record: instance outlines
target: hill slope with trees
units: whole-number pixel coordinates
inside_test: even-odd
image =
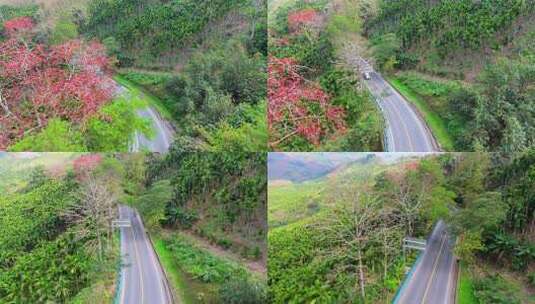
[[[267,199],[266,190],[266,153],[191,153],[174,151],[165,156],[150,155],[145,159],[134,157],[127,163],[128,172],[138,172],[132,175],[141,177],[130,189],[131,198],[130,203],[140,211],[156,245],[158,253],[164,260],[164,266],[170,275],[174,290],[184,303],[263,303],[266,298],[267,223],[266,218]],[[135,168],[146,168],[139,171]]]
[[[535,31],[535,19],[534,2],[521,0],[479,1],[464,0],[460,1],[443,0],[439,1],[388,1],[380,1],[373,9],[363,10],[365,14],[364,35],[369,39],[377,68],[389,75],[390,82],[418,107],[427,119],[432,119],[451,139],[453,146],[449,148],[458,151],[471,151],[475,149],[510,152],[524,150],[534,144],[535,125],[534,62],[535,49],[532,42]]]
[[[65,303],[69,302],[86,303],[111,301],[114,295],[115,271],[118,264],[118,239],[112,231],[111,222],[115,215],[118,193],[114,187],[119,181],[108,175],[101,165],[110,162],[99,155],[79,156],[65,155],[61,165],[56,164],[46,170],[38,166],[26,170],[26,175],[16,175],[25,182],[24,187],[9,192],[0,199],[0,222],[2,226],[0,236],[0,302],[6,303],[49,302]],[[37,164],[39,160],[19,158],[10,160],[14,163],[29,162]],[[46,161],[46,156],[39,159]]]
[[[351,1],[343,1],[347,6],[337,10],[338,4],[321,1],[291,1],[276,4],[278,9],[271,14],[269,25],[268,112],[269,138],[270,149],[278,151],[381,151],[383,147],[382,137],[383,127],[382,117],[371,96],[361,83],[361,75],[355,72],[351,66],[345,63],[344,49],[345,43],[343,33],[350,35],[360,32],[362,21]]]
[[[324,302],[381,303],[392,300],[405,275],[405,268],[413,264],[416,256],[409,252],[405,257],[401,246],[404,236],[427,238],[436,222],[443,218],[456,239],[455,254],[461,261],[461,277],[458,294],[460,303],[532,303],[534,298],[535,244],[533,238],[535,225],[532,189],[534,164],[533,151],[511,154],[463,153],[428,156],[402,160],[390,165],[379,162],[371,164],[356,164],[322,179],[298,184],[274,184],[269,186],[269,273],[270,299],[275,303],[311,301]]]

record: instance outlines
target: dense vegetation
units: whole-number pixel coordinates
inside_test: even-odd
[[[168,119],[172,120],[177,126],[178,131],[175,146],[186,151],[205,150],[214,151],[233,150],[256,151],[266,150],[265,95],[267,42],[266,31],[266,1],[251,0],[223,1],[194,1],[186,0],[164,1],[136,1],[124,0],[104,1],[96,0],[91,2],[87,18],[83,22],[82,32],[89,37],[99,37],[108,48],[109,55],[117,59],[122,78],[142,87],[159,99]]]
[[[370,96],[359,84],[359,75],[355,75],[349,66],[335,64],[340,55],[337,37],[339,32],[355,30],[351,23],[356,22],[355,16],[348,16],[338,12],[331,12],[325,9],[325,1],[295,1],[278,9],[270,26],[268,88],[268,119],[270,136],[269,140],[271,149],[278,150],[324,150],[378,151],[382,149],[382,120]]]
[[[127,151],[130,137],[135,131],[148,132],[146,123],[135,115],[135,109],[143,104],[134,100],[128,102],[121,98],[116,98],[116,88],[109,77],[113,64],[107,55],[105,47],[97,42],[78,39],[77,29],[71,18],[57,19],[56,23],[43,19],[44,13],[35,6],[4,6],[0,7],[3,18],[10,17],[2,22],[3,29],[0,38],[0,51],[2,55],[0,62],[0,80],[2,88],[0,95],[0,148],[16,151]]]
[[[90,184],[103,190],[102,194],[113,197],[115,191],[104,184],[112,181],[94,171],[95,167],[86,165],[92,159],[83,156],[74,160],[74,166],[67,174],[56,177],[50,177],[51,171],[45,171],[39,167],[26,172],[24,187],[0,198],[0,221],[1,225],[0,242],[0,302],[5,303],[49,302],[62,303],[77,300],[89,304],[89,299],[82,294],[100,284],[109,285],[114,282],[117,253],[117,245],[115,237],[110,232],[111,227],[103,225],[102,219],[113,215],[106,213],[88,213],[86,208],[101,197],[92,195]],[[108,288],[92,295],[92,301],[110,301],[113,296]],[[28,160],[20,159],[14,161],[18,163]]]
[[[134,62],[138,63],[158,61],[159,57],[178,48],[184,47],[191,37],[202,30],[211,22],[223,16],[232,9],[247,2],[243,0],[196,1],[192,0],[158,1],[120,0],[114,1],[96,0],[89,5],[89,16],[83,24],[82,31],[93,37],[97,37],[104,41],[113,41],[120,47],[119,59],[122,65],[130,65]]]
[[[306,182],[299,185],[270,185],[269,192],[274,201],[269,210],[271,228],[269,234],[269,279],[271,300],[275,303],[314,301],[319,302],[372,303],[390,301],[404,276],[404,267],[415,261],[409,256],[405,260],[401,254],[401,239],[405,236],[426,237],[437,220],[445,219],[451,232],[456,236],[455,254],[463,263],[463,286],[460,298],[474,298],[483,303],[529,303],[533,299],[531,278],[535,269],[535,241],[533,237],[535,207],[532,187],[535,162],[533,150],[522,154],[461,154],[425,157],[419,160],[406,160],[394,165],[370,164],[353,166],[319,181]]]
[[[30,66],[36,77],[27,77],[37,83],[48,83],[49,87],[11,81],[16,75],[2,78],[10,91],[1,93],[3,106],[7,98],[7,107],[0,108],[2,121],[0,147],[18,151],[127,151],[133,134],[137,131],[151,137],[147,122],[137,116],[135,109],[148,106],[155,107],[165,119],[170,121],[178,132],[175,145],[185,150],[234,150],[257,151],[266,149],[267,135],[265,114],[267,37],[265,1],[252,0],[222,1],[138,1],[118,0],[110,1],[88,0],[25,6],[2,6],[2,18],[27,16],[37,26],[31,31],[32,37],[24,47],[35,57],[56,55],[55,49],[69,51],[74,57],[86,54],[68,49],[75,41],[80,41],[86,53],[101,55],[100,68],[82,69],[73,61],[68,64],[55,60]],[[80,90],[81,76],[65,82],[55,78],[61,73],[67,73],[69,69],[82,75],[87,70],[96,73],[98,77],[87,77],[82,80],[88,87],[83,93],[69,94],[72,90]],[[24,60],[18,60],[22,49],[14,47],[15,40],[9,40],[7,56],[3,58],[7,70],[18,62],[24,66]],[[33,96],[10,94],[29,91],[38,94],[55,94],[44,108]],[[116,76],[115,80],[130,90],[139,91],[139,96],[120,94],[109,76],[118,72],[122,77]],[[72,112],[83,113],[82,119],[69,117]],[[14,34],[13,30],[5,29],[2,37]],[[40,72],[54,68],[55,74]],[[82,105],[90,105],[89,112],[82,109]],[[144,90],[153,95],[146,98]],[[98,79],[103,85],[93,85]],[[31,104],[19,102],[27,99]],[[24,25],[16,20],[15,25]]]
[[[420,1],[382,1],[376,13],[368,16],[365,25],[365,33],[371,41],[377,67],[388,74],[397,73],[390,78],[399,91],[408,92],[410,100],[417,104],[420,97],[431,111],[421,110],[435,133],[448,133],[437,137],[447,149],[464,150],[484,149],[491,151],[521,151],[534,144],[533,129],[535,122],[534,104],[535,98],[532,84],[535,80],[533,75],[535,50],[531,42],[535,28],[533,21],[533,1],[514,0],[492,1],[448,1]],[[443,84],[451,80],[458,81],[454,86]],[[416,70],[426,75],[415,74],[404,70]],[[410,83],[405,82],[409,77]]]
[[[151,156],[146,159],[130,159],[127,172],[137,172],[131,176],[139,176],[137,184],[126,187],[132,195],[131,202],[142,214],[147,225],[161,246],[160,250],[169,256],[169,271],[178,272],[177,278],[185,277],[192,281],[183,289],[178,282],[177,292],[184,293],[183,298],[193,298],[192,302],[197,303],[200,299],[194,300],[199,293],[203,293],[206,298],[216,302],[225,299],[234,298],[224,303],[258,303],[265,295],[265,284],[262,279],[265,266],[251,270],[246,264],[251,263],[263,265],[266,259],[266,236],[267,232],[266,215],[266,155],[258,153],[192,153],[173,151],[164,157]],[[244,291],[250,300],[236,301]],[[243,284],[234,286],[229,282],[235,280]],[[147,166],[140,174],[136,168],[143,166]]]

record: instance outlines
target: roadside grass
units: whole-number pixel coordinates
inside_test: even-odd
[[[168,234],[160,234],[154,237],[154,245],[176,295],[179,295],[181,303],[189,304],[204,303],[218,303],[220,299],[219,291],[223,285],[230,281],[243,279],[250,281],[256,280],[246,268],[238,263],[218,256],[207,250],[201,248],[189,239],[179,233],[172,233]]]
[[[460,279],[457,288],[458,304],[479,304],[479,302],[475,296],[474,291],[474,286],[472,278],[467,267],[469,267],[465,263],[461,263],[460,268],[461,273],[460,274]]]
[[[394,77],[387,77],[387,79],[390,83],[398,92],[409,100],[418,110],[422,115],[428,126],[429,126],[442,149],[446,151],[454,151],[454,141],[447,130],[446,123],[442,118],[431,110],[424,99],[398,79]]]
[[[143,89],[139,86],[133,82],[128,80],[124,77],[120,75],[114,75],[113,79],[120,84],[127,88],[134,94],[144,101],[148,102],[148,105],[152,106],[158,110],[162,117],[169,121],[174,121],[173,115],[171,113],[163,104],[161,100],[152,94]]]
[[[167,249],[164,241],[158,236],[153,235],[154,245],[155,250],[157,253],[171,285],[170,288],[172,288],[174,295],[179,297],[178,302],[186,304],[195,303],[196,299],[192,293],[187,283],[188,283],[179,267],[176,265],[175,260],[171,251]]]

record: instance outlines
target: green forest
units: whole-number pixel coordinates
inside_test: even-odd
[[[107,302],[113,299],[115,272],[119,264],[118,239],[108,223],[115,215],[106,208],[93,212],[93,207],[101,203],[107,207],[117,204],[118,188],[114,187],[120,181],[107,173],[105,166],[96,168],[91,165],[91,159],[83,156],[69,155],[55,155],[50,159],[40,156],[16,159],[12,154],[2,158],[2,168],[8,160],[11,164],[32,163],[32,167],[16,166],[6,170],[7,174],[1,177],[3,186],[5,178],[14,179],[20,182],[18,187],[1,188],[4,194],[0,201],[0,221],[1,225],[0,244],[0,303],[88,303],[92,301]],[[108,163],[113,160],[107,160],[102,163]]]
[[[174,147],[187,151],[221,151],[225,150],[266,151],[267,129],[265,118],[266,96],[265,85],[267,46],[266,20],[267,16],[265,0],[212,1],[192,1],[188,0],[158,1],[119,0],[109,1],[95,0],[90,2],[87,16],[82,22],[81,32],[88,37],[100,39],[107,47],[109,54],[116,59],[120,78],[138,86],[155,96],[161,113],[174,124],[177,131]]]
[[[120,249],[121,233],[113,227],[113,221],[120,218],[119,205],[131,206],[139,211],[170,285],[174,298],[181,303],[263,303],[267,297],[266,276],[267,242],[266,203],[266,154],[242,153],[237,154],[191,153],[178,152],[166,155],[137,153],[125,154],[96,154],[62,153],[0,154],[0,188],[5,194],[0,200],[0,268],[0,303],[110,303],[119,300],[122,288],[132,293],[131,287],[119,284],[121,269],[131,267]]]
[[[404,278],[406,269],[416,261],[416,252],[410,251],[404,256],[401,241],[406,236],[426,238],[440,218],[445,221],[449,232],[455,236],[454,254],[460,261],[460,278],[457,291],[458,303],[530,303],[534,302],[535,241],[533,237],[535,206],[533,199],[533,175],[535,168],[535,155],[532,150],[523,153],[507,154],[464,153],[421,156],[406,156],[394,162],[382,160],[380,156],[368,157],[367,161],[353,164],[319,179],[296,183],[285,181],[271,181],[267,191],[270,198],[268,216],[270,228],[268,269],[270,300],[274,303],[388,303],[394,298]]]
[[[156,249],[163,260],[176,292],[184,303],[263,303],[266,298],[266,277],[265,262],[267,258],[267,233],[266,212],[267,204],[266,181],[266,154],[258,153],[202,153],[172,152],[163,157],[149,154],[148,158],[131,158],[127,163],[127,168],[132,168],[131,172],[144,177],[128,187],[129,203],[140,211],[155,243]],[[141,162],[146,163],[145,167],[141,166]]]
[[[511,152],[522,151],[533,145],[535,115],[533,111],[535,98],[533,87],[535,50],[532,43],[535,31],[533,1],[515,0],[485,1],[446,1],[390,1],[379,1],[375,10],[367,10],[363,34],[369,41],[376,67],[386,74],[391,84],[419,109],[437,137],[443,149],[453,151],[472,151],[477,150]]]

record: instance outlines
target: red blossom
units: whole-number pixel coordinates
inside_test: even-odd
[[[304,26],[310,26],[315,24],[319,21],[320,17],[319,13],[313,9],[303,9],[303,10],[292,12],[288,14],[288,26],[291,31],[295,31],[299,29]]]
[[[103,158],[100,154],[90,154],[84,155],[79,157],[73,161],[73,168],[75,175],[79,178],[84,178],[97,167],[101,163]]]
[[[13,37],[23,33],[26,33],[32,30],[34,26],[34,24],[31,18],[29,17],[19,17],[4,22],[4,28],[6,33],[9,37]]]
[[[346,131],[344,108],[331,105],[329,96],[316,84],[308,82],[299,74],[297,62],[291,58],[280,58],[270,57],[268,65],[268,123],[272,139],[271,146],[275,147],[283,141],[295,135],[300,135],[313,144],[318,145],[323,137]]]
[[[11,38],[0,43],[0,150],[6,149],[11,143],[23,137],[25,132],[31,129],[36,131],[45,127],[48,120],[54,117],[60,117],[76,123],[82,123],[92,116],[106,103],[110,101],[114,93],[113,85],[105,73],[109,71],[110,65],[103,46],[96,42],[87,43],[80,40],[72,40],[57,46],[47,47],[41,44],[35,44],[24,42],[17,38]],[[11,28],[19,28],[11,24],[25,24],[20,21],[7,21]]]

